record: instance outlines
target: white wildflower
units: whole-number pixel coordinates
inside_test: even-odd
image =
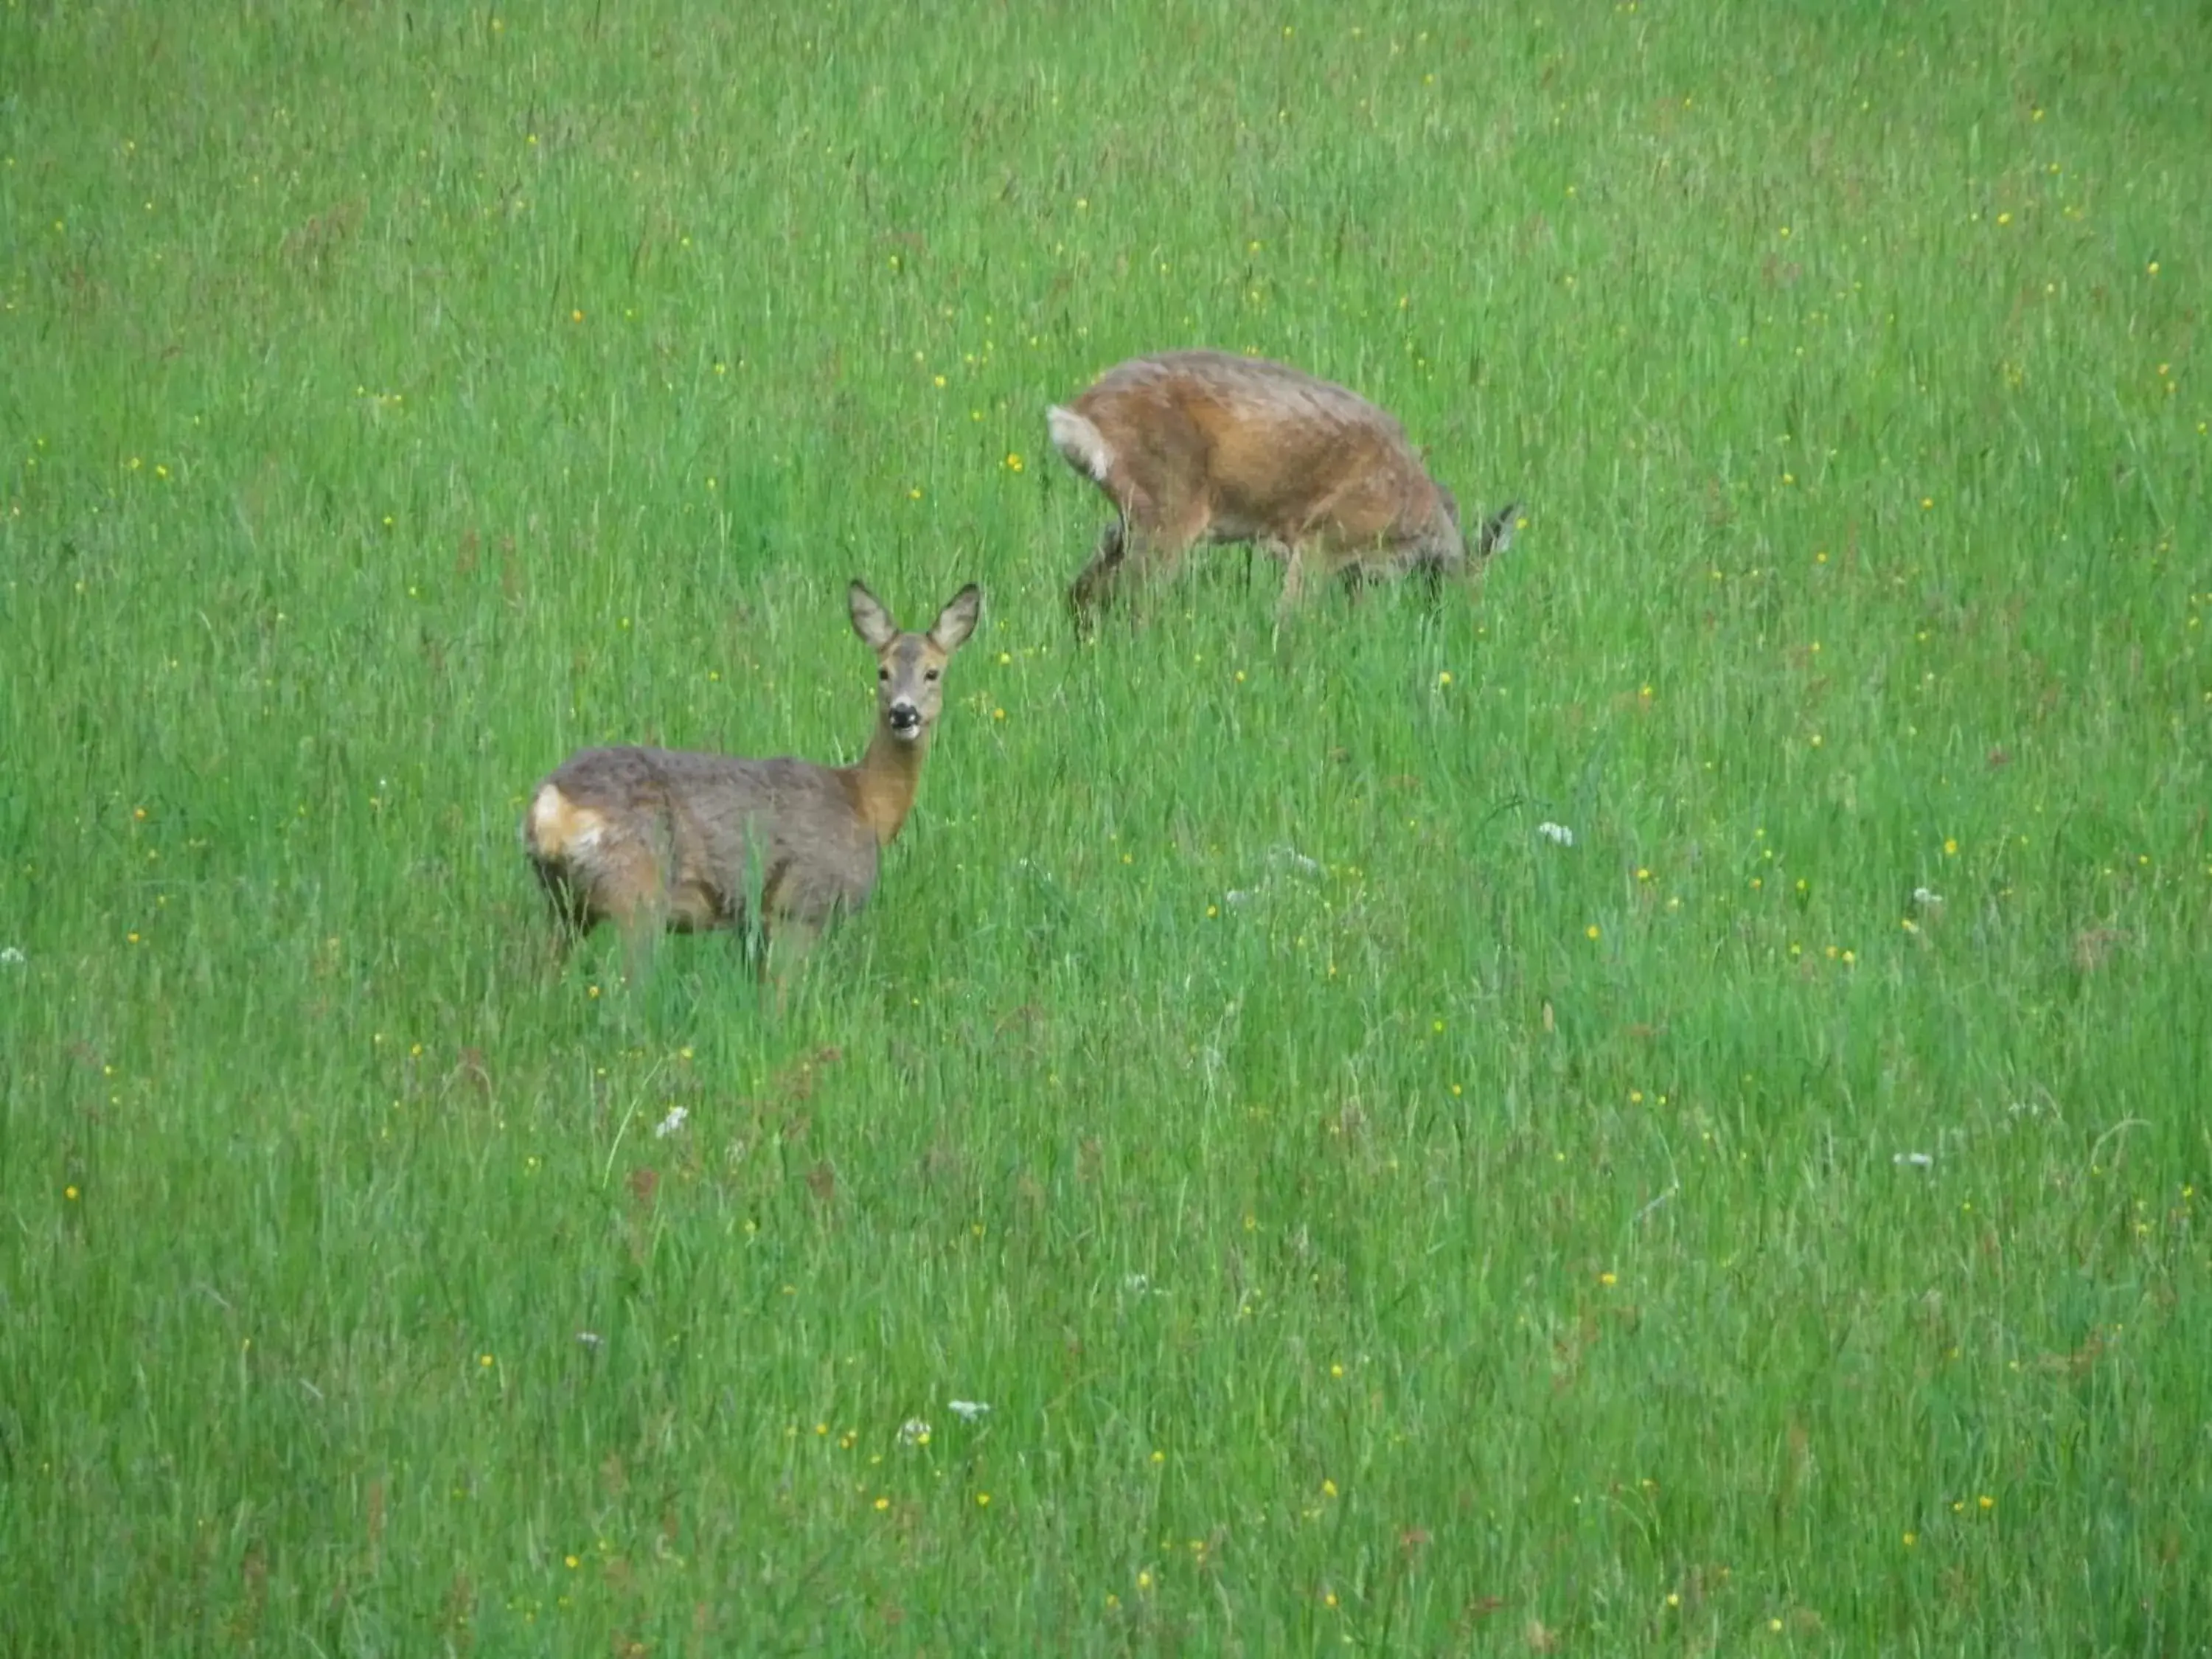
[[[682,1130],[688,1118],[688,1110],[684,1106],[678,1105],[671,1108],[666,1115],[656,1127],[654,1133],[657,1139],[665,1139]]]
[[[1536,834],[1559,846],[1571,848],[1576,844],[1574,832],[1567,826],[1546,820],[1536,826]]]
[[[927,1443],[931,1434],[930,1425],[924,1420],[918,1418],[910,1418],[900,1425],[898,1438],[901,1444],[911,1446]]]
[[[1896,1165],[1922,1168],[1931,1167],[1934,1162],[1933,1155],[1920,1152],[1910,1152],[1893,1154],[1893,1161]]]
[[[18,947],[11,945],[0,948],[0,966],[20,966],[25,964],[27,958],[25,953]]]
[[[576,1334],[576,1340],[582,1346],[590,1349],[596,1349],[602,1346],[602,1338],[596,1333],[587,1330],[580,1330]]]
[[[1924,886],[1915,887],[1912,894],[1913,902],[1925,909],[1941,906],[1943,901],[1941,896]]]
[[[1269,857],[1272,860],[1310,877],[1316,877],[1323,873],[1323,866],[1320,861],[1300,853],[1286,844],[1270,848]]]
[[[963,1422],[972,1424],[979,1420],[991,1411],[992,1407],[988,1403],[962,1400],[954,1400],[947,1402],[948,1408]]]

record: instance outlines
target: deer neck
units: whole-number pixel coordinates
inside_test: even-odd
[[[894,737],[886,723],[879,720],[868,747],[859,764],[846,769],[858,811],[877,835],[879,845],[887,846],[896,838],[914,804],[930,734],[927,729],[912,741]]]

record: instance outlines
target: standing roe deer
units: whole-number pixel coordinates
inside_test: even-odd
[[[586,749],[569,757],[538,787],[522,825],[522,842],[553,906],[562,948],[605,917],[618,924],[633,949],[665,926],[682,931],[747,925],[749,896],[757,900],[760,931],[800,950],[836,912],[860,908],[876,885],[880,851],[896,836],[914,803],[931,729],[942,708],[941,671],[978,622],[981,592],[969,583],[945,607],[927,633],[902,632],[866,586],[854,580],[848,595],[853,627],[878,658],[877,724],[866,752],[856,765],[836,768],[787,757],[761,760],[631,746]]]
[[[1068,595],[1079,629],[1121,580],[1156,561],[1169,567],[1196,544],[1249,542],[1289,562],[1278,617],[1295,608],[1304,589],[1322,577],[1422,572],[1431,580],[1470,572],[1510,544],[1517,502],[1485,520],[1469,558],[1453,495],[1431,479],[1399,422],[1351,391],[1279,363],[1199,349],[1132,359],[1109,370],[1069,406],[1048,409],[1050,441],[1072,466],[1096,482],[1119,510]]]

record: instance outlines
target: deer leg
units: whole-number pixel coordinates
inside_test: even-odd
[[[1118,518],[1103,531],[1091,559],[1073,583],[1068,592],[1068,604],[1079,635],[1091,632],[1097,611],[1107,603],[1121,576],[1127,545],[1126,523]]]
[[[626,977],[632,982],[641,982],[648,974],[666,921],[660,906],[641,905],[617,921],[623,945],[623,957]]]
[[[1294,614],[1303,603],[1305,588],[1316,573],[1313,568],[1320,556],[1309,544],[1296,544],[1287,548],[1287,557],[1283,588],[1277,605],[1276,622],[1279,628]]]
[[[757,981],[763,991],[774,985],[774,1015],[780,1019],[786,1012],[792,981],[821,931],[823,915],[811,908],[805,892],[793,890],[804,883],[792,862],[786,861],[769,872],[762,884],[757,909],[758,925],[755,939]]]
[[[1176,574],[1186,553],[1208,538],[1212,515],[1204,501],[1194,495],[1176,516],[1137,526],[1127,539],[1127,580],[1149,587],[1163,584]],[[1148,607],[1139,616],[1149,617]]]
[[[534,866],[547,902],[550,927],[545,953],[545,963],[550,976],[558,979],[576,945],[590,932],[599,918],[585,894],[580,893],[565,873],[541,862]]]
[[[1146,582],[1163,568],[1171,569],[1182,552],[1197,536],[1151,529],[1127,520],[1110,526],[1102,536],[1097,553],[1071,590],[1070,601],[1079,629],[1087,633],[1091,619],[1098,611],[1131,588]]]
[[[774,1013],[779,1020],[786,1014],[791,984],[821,932],[819,925],[787,916],[779,918],[772,927],[765,931],[758,957],[759,981],[763,989],[774,986]]]
[[[670,921],[670,899],[657,863],[643,849],[633,848],[621,864],[608,870],[599,884],[599,908],[615,925],[623,941],[624,969],[630,981],[640,981],[651,966],[651,958]]]
[[[566,911],[556,906],[553,914],[553,923],[546,946],[545,961],[550,976],[557,980],[565,969],[569,956],[585,932]]]

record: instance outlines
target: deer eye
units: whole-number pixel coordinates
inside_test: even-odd
[[[879,666],[878,674],[879,681],[887,682],[890,678],[890,672],[887,666]]]
[[[927,681],[933,683],[939,678],[939,670],[932,669],[926,672],[925,678]]]

